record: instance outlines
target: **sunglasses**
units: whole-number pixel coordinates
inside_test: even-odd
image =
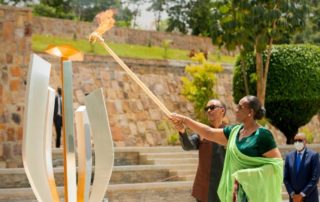
[[[305,140],[299,139],[295,139],[294,142],[303,142]]]
[[[204,111],[206,111],[207,112],[210,108],[211,111],[217,108],[222,108],[220,106],[212,105],[208,106],[207,105],[204,109]]]

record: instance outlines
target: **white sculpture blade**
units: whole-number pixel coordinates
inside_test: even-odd
[[[95,156],[95,165],[94,178],[89,201],[94,202],[103,201],[111,175],[114,162],[114,150],[111,132],[106,108],[102,89],[100,88],[91,93],[85,97],[85,102],[90,124],[94,142]]]
[[[81,106],[76,110],[75,115],[76,130],[77,140],[78,164],[78,179],[77,194],[77,198],[78,202],[88,202],[89,200],[90,185],[91,181],[92,169],[92,150],[91,146],[90,127],[88,117],[85,106]]]
[[[52,136],[53,98],[54,96],[52,90],[48,90],[51,65],[40,57],[34,54],[33,54],[30,61],[28,73],[26,95],[25,101],[24,124],[24,131],[22,147],[22,153],[24,168],[32,189],[38,201],[43,202],[59,201],[59,197],[58,197],[52,170],[52,163],[47,161],[51,159],[51,152],[46,150],[47,141],[50,141],[48,135]]]
[[[72,75],[72,65],[71,61],[64,61],[63,64],[62,80],[63,82],[63,112],[64,144],[64,165],[65,187],[65,192],[68,202],[77,202],[77,197],[76,192],[77,194],[76,179],[76,172],[75,149],[74,133],[73,108],[73,98]]]

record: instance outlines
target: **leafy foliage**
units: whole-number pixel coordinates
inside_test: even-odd
[[[213,10],[214,18],[213,30],[217,30],[212,35],[213,42],[230,50],[239,49],[242,56],[251,51],[254,51],[256,60],[257,94],[260,101],[264,104],[266,89],[266,81],[268,76],[268,72],[270,59],[270,51],[275,40],[280,40],[284,35],[289,36],[304,28],[305,24],[305,18],[310,8],[309,0],[295,0],[289,1],[285,0],[273,1],[275,0],[255,1],[245,1],[221,0],[219,1],[215,1]],[[265,62],[262,61],[262,52],[268,49]],[[243,76],[245,77],[245,71]]]
[[[197,53],[192,59],[198,63],[198,64],[189,65],[185,67],[185,72],[186,70],[187,76],[182,78],[183,86],[182,93],[187,99],[193,103],[197,118],[202,122],[206,122],[206,117],[204,116],[203,109],[206,105],[209,99],[216,98],[217,96],[213,88],[216,82],[216,77],[215,73],[220,72],[223,70],[222,66],[217,64],[208,63],[203,54],[204,53]]]
[[[107,9],[113,9],[116,14],[115,16],[117,26],[126,26],[126,27],[130,26],[133,15],[132,11],[127,7],[123,7],[120,0],[100,0],[96,1],[84,0],[78,1],[80,0],[73,0],[69,1],[65,0],[40,0],[40,4],[36,4],[32,5],[34,14],[40,16],[53,17],[67,19],[76,19],[86,21],[93,21],[94,18],[98,13]]]
[[[174,31],[178,31],[185,34],[188,32],[188,28],[187,21],[189,17],[187,11],[188,11],[187,2],[186,0],[180,0],[172,1],[174,0],[169,0],[169,5],[167,11],[169,17],[168,20],[168,24],[167,31],[171,32]]]
[[[180,143],[179,140],[179,134],[176,130],[176,129],[172,127],[172,123],[171,125],[167,120],[162,120],[157,124],[157,128],[161,131],[165,131],[164,132],[167,136],[166,138],[168,145],[178,145]]]
[[[306,25],[305,29],[302,30],[302,32],[298,33],[291,39],[290,40],[295,43],[313,43],[320,44],[320,5],[319,1],[310,1],[311,5],[312,5],[307,17]]]
[[[316,46],[306,45],[278,45],[273,47],[272,52],[269,75],[267,82],[267,90],[265,106],[267,111],[266,115],[270,122],[284,133],[287,138],[287,143],[293,143],[293,138],[299,128],[309,122],[312,117],[319,111],[320,107],[320,48]],[[235,102],[238,102],[245,94],[243,82],[243,78],[241,74],[240,60],[238,60],[234,69],[233,88],[233,95]],[[251,92],[256,92],[255,57],[252,53],[246,55],[245,60],[248,74],[249,86]],[[264,53],[264,61],[266,58],[266,53]]]
[[[306,127],[302,127],[304,128],[299,129],[299,133],[300,132],[304,133],[306,137],[306,141],[308,144],[312,144],[314,140],[314,135],[311,130]]]
[[[162,42],[162,46],[164,50],[163,57],[164,59],[168,59],[168,54],[169,48],[172,42],[172,40],[167,39],[163,41]]]
[[[159,31],[160,31],[160,27],[161,17],[162,14],[166,8],[166,0],[149,0],[149,1],[151,4],[149,8],[148,9],[149,11],[153,11],[154,12],[155,20],[156,30]]]
[[[211,0],[169,0],[167,2],[168,6],[167,12],[169,17],[168,22],[168,26],[167,31],[179,31],[183,33],[187,33],[190,29],[192,35],[211,36],[212,28],[211,30],[212,24],[212,14],[211,9],[213,8],[213,4]]]
[[[37,16],[41,16],[58,18],[67,19],[74,19],[75,17],[74,13],[73,13],[70,11],[64,11],[66,10],[62,7],[54,7],[46,4],[40,3],[41,4],[34,5],[33,8],[33,14]]]
[[[23,4],[30,2],[32,1],[30,0],[0,0],[0,6],[1,4],[4,5],[10,5],[15,6],[22,3]]]

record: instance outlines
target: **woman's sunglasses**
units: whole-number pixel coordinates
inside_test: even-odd
[[[303,142],[305,140],[299,139],[295,139],[294,142]]]

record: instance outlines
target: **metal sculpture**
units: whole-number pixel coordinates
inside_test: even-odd
[[[74,120],[72,96],[73,92],[72,87],[72,65],[70,61],[64,61],[62,70],[63,88],[63,112],[65,133],[64,146],[65,156],[64,154],[65,194],[65,202],[68,201],[74,202],[79,201],[102,201],[104,197],[111,175],[114,158],[113,143],[111,135],[105,103],[103,96],[102,89],[96,90],[85,98],[86,108],[88,111],[88,119],[83,106],[76,111],[76,121],[78,153],[78,163],[79,167],[78,178],[78,184],[76,184],[76,161],[75,156],[76,150],[74,132]],[[52,65],[33,53],[31,60],[28,73],[26,100],[25,106],[24,127],[23,143],[22,147],[23,163],[28,179],[38,201],[48,202],[53,201],[57,202],[60,201],[53,173],[51,145],[52,135],[52,126],[54,99],[54,90],[49,87],[50,71]],[[90,186],[92,169],[91,142],[90,131],[92,131],[93,141],[95,149],[95,175],[90,195]]]

